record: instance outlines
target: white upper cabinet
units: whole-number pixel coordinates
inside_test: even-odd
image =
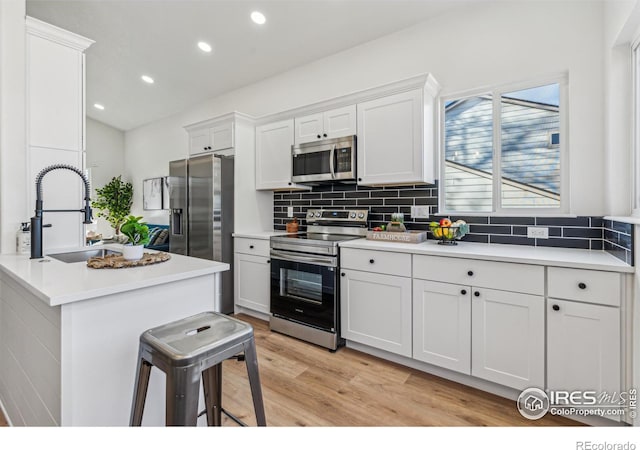
[[[436,98],[438,86],[433,77],[428,76],[424,87],[419,88],[362,102],[357,105],[357,135],[358,139],[357,160],[358,185],[368,185],[422,183],[434,183],[436,174],[435,151],[436,146],[435,119]]]
[[[91,40],[27,16],[26,22],[27,38],[27,94],[28,142],[31,147],[40,147],[78,151],[84,151],[84,50],[92,44]]]
[[[351,105],[345,107],[334,109],[320,113],[312,114],[295,118],[295,144],[301,144],[326,139],[337,138],[356,134],[356,105]]]
[[[234,148],[234,122],[232,118],[227,118],[220,121],[214,120],[210,120],[190,125],[185,128],[189,134],[189,155],[195,155],[210,152],[218,152],[228,150]]]
[[[294,119],[288,119],[272,123],[256,126],[256,190],[296,189],[310,189],[291,182],[292,170],[291,163],[291,149],[294,139]]]

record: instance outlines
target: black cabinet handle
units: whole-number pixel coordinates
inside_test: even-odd
[[[345,275],[345,273],[341,273],[341,276],[344,277]]]
[[[271,260],[267,260],[267,264],[270,264]]]
[[[292,185],[292,182],[288,182],[288,185]]]
[[[480,296],[480,292],[479,291],[475,291],[474,294],[475,297],[479,297]]]
[[[578,285],[579,288],[584,290],[587,287],[585,283],[581,282]]]
[[[461,292],[462,295],[466,295],[467,293],[468,292],[464,289],[462,289]]]
[[[371,259],[369,260],[370,264],[376,263],[375,262],[375,260],[373,259]]]
[[[327,135],[326,132],[325,134],[324,132],[323,137],[325,137],[326,139]]]
[[[473,276],[474,274],[474,272],[470,270],[467,272],[468,276]]]
[[[249,248],[252,249],[254,248],[254,245],[250,245]]]
[[[559,305],[555,304],[552,307],[553,310],[555,311],[559,311],[560,309]]]
[[[362,181],[362,178],[358,178],[358,181]]]
[[[321,137],[320,133],[319,135],[318,133],[317,138],[320,139]]]

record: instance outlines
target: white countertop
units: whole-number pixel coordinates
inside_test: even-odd
[[[457,246],[447,245],[438,245],[435,240],[428,240],[422,243],[414,244],[358,239],[340,243],[340,248],[350,248],[387,251],[438,256],[446,256],[507,262],[587,269],[632,273],[636,269],[605,251],[544,247],[525,246],[502,244],[489,244],[466,242],[459,242]]]
[[[247,232],[236,232],[231,235],[235,238],[247,238],[267,240],[271,238],[269,237],[280,235],[287,235],[286,231],[282,230],[276,231],[269,231]]]
[[[49,305],[54,306],[98,297],[187,279],[229,270],[229,264],[174,254],[171,254],[171,259],[165,262],[145,266],[119,269],[94,269],[87,267],[86,262],[67,263],[46,257],[42,259],[31,260],[28,255],[5,254],[0,256],[0,270]],[[104,247],[119,251],[122,246],[114,244],[102,246],[86,247],[77,250],[86,250]]]

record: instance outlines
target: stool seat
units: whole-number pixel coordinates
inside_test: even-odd
[[[166,373],[166,425],[196,425],[198,414],[199,385],[202,378],[208,425],[221,425],[222,402],[222,362],[241,353],[244,354],[257,422],[258,426],[265,426],[266,422],[259,376],[253,329],[251,325],[234,318],[215,312],[204,312],[199,314],[150,329],[141,334],[135,387],[133,397],[130,425],[135,426],[141,425],[144,406],[151,369],[154,366]],[[239,420],[225,411],[234,420]]]
[[[214,354],[231,346],[236,346],[253,335],[253,329],[251,325],[231,317],[217,313],[205,312],[190,317],[175,321],[165,325],[147,330],[141,335],[140,340],[151,347],[156,351],[165,355],[170,359],[173,366],[190,365],[196,359],[206,358],[210,354]]]

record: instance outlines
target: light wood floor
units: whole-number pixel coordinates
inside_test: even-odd
[[[241,314],[240,319],[249,322],[254,326],[267,423],[271,426],[566,426],[579,424],[568,419],[548,415],[541,420],[531,421],[524,418],[517,411],[515,402],[346,348],[333,353],[319,347],[270,331],[267,323]],[[230,360],[223,363],[223,406],[249,425],[256,425],[244,362]],[[234,426],[234,422],[225,417],[223,426]],[[7,424],[0,413],[0,426]]]

